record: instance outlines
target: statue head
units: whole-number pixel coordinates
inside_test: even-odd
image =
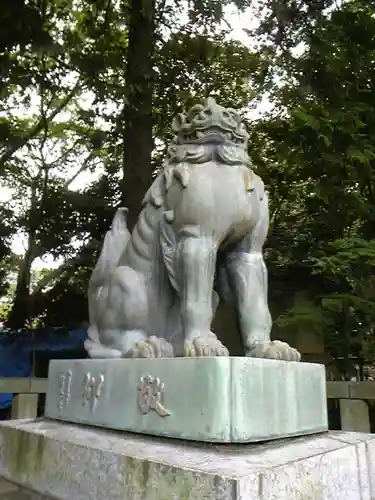
[[[235,109],[222,107],[212,98],[208,98],[204,104],[194,105],[188,112],[177,115],[173,121],[172,126],[175,136],[168,149],[166,164],[174,164],[184,161],[192,163],[202,163],[210,161],[232,165],[249,164],[249,159],[247,154],[248,134],[239,114]]]
[[[174,120],[171,127],[176,134],[176,142],[179,144],[229,144],[237,147],[246,150],[247,146],[248,134],[239,114],[236,110],[218,105],[214,99],[210,97],[206,101],[204,105],[198,104],[194,106],[185,114],[179,114]]]

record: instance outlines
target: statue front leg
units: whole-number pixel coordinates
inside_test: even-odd
[[[267,270],[264,260],[262,251],[268,230],[268,201],[266,192],[260,202],[260,212],[258,221],[253,229],[237,246],[232,252],[227,255],[226,262],[229,283],[234,293],[240,328],[246,355],[252,357],[268,358],[295,361],[300,361],[300,353],[285,342],[271,341],[270,337],[272,322],[268,306],[268,283]]]
[[[178,245],[177,254],[178,277],[181,303],[181,315],[184,334],[184,356],[225,356],[229,354],[227,350],[211,330],[211,323],[213,315],[213,284],[217,249],[211,238],[203,237],[187,236],[182,238]]]
[[[239,324],[245,348],[246,354],[250,353],[255,346],[261,343],[269,342],[272,322],[267,302],[267,271],[262,254],[241,251],[232,253],[227,256],[227,268],[230,282],[234,292]]]
[[[248,252],[235,252],[229,255],[227,261],[228,270],[235,297],[240,328],[245,350],[246,356],[294,361],[300,361],[300,353],[284,342],[276,341],[271,341],[270,336],[272,321],[267,302],[267,271],[261,252]]]

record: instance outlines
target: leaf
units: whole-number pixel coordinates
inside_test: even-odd
[[[302,305],[295,306],[287,310],[278,316],[275,321],[275,324],[280,328],[291,331],[310,331],[320,334],[329,323],[322,310],[318,307],[311,303]]]

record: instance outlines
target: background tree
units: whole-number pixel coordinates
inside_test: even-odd
[[[55,300],[62,295],[59,279],[67,283],[71,282],[69,272],[77,278],[78,267],[92,266],[101,240],[120,201],[130,209],[130,227],[139,209],[140,202],[154,171],[160,163],[160,154],[152,155],[154,140],[164,143],[173,116],[184,104],[221,90],[223,101],[236,99],[239,104],[246,105],[251,94],[248,82],[248,71],[255,71],[257,61],[244,46],[221,39],[225,34],[219,25],[224,15],[215,2],[189,7],[186,26],[176,21],[171,7],[183,9],[187,5],[177,2],[173,5],[149,2],[131,2],[127,5],[109,1],[94,4],[64,0],[35,3],[43,36],[38,44],[31,41],[21,49],[14,43],[9,54],[17,64],[17,70],[10,71],[2,104],[3,127],[4,131],[0,161],[3,169],[4,184],[13,196],[9,205],[14,216],[16,231],[27,238],[25,253],[19,269],[12,310],[8,318],[8,326],[19,328],[37,315],[46,315],[45,301],[41,300],[45,287],[49,287],[49,296]],[[30,285],[33,261],[47,254],[66,259],[59,271],[47,273],[31,293]],[[78,189],[76,181],[84,172],[95,174],[94,180],[83,188]],[[185,66],[188,70],[176,86],[176,71],[184,72]],[[18,78],[22,70],[24,78]],[[204,27],[204,36],[199,32]]]
[[[8,257],[10,239],[14,233],[27,235],[28,245],[19,271],[10,324],[21,327],[28,318],[50,324],[63,323],[70,311],[76,325],[87,318],[85,289],[104,234],[118,205],[130,208],[130,227],[134,222],[143,195],[166,151],[172,117],[197,100],[215,94],[223,104],[241,108],[250,131],[249,153],[255,169],[262,175],[271,194],[271,227],[266,251],[270,280],[270,302],[277,332],[316,331],[335,358],[344,358],[342,372],[347,375],[351,357],[364,358],[373,356],[374,297],[373,293],[374,173],[374,99],[373,95],[375,35],[374,8],[363,0],[349,0],[345,2],[264,0],[238,2],[158,0],[89,2],[85,1],[57,0],[31,3],[26,10],[22,2],[5,3],[3,15],[10,19],[19,14],[22,30],[9,25],[0,38],[2,65],[1,75],[0,166],[1,181],[13,195],[12,202],[1,203],[4,263]],[[252,50],[231,39],[231,30],[225,23],[225,9],[230,5],[243,9],[251,6],[260,23],[250,32]],[[31,263],[44,255],[53,255],[61,260],[61,267],[44,272],[34,284]],[[252,100],[259,101],[266,95],[273,107],[267,115],[251,121],[248,112]],[[305,296],[303,301],[294,301],[297,294]]]
[[[278,75],[277,86],[273,87],[272,99],[280,112],[254,127],[253,159],[263,165],[265,176],[272,188],[274,203],[282,206],[281,210],[276,207],[277,219],[273,221],[270,245],[271,277],[282,280],[283,286],[288,286],[291,298],[298,291],[305,291],[310,300],[309,305],[293,306],[293,300],[278,306],[285,309],[275,323],[284,329],[297,328],[319,331],[334,356],[345,358],[343,373],[348,373],[349,359],[353,356],[361,358],[371,355],[373,336],[374,296],[372,292],[373,277],[374,147],[374,98],[372,90],[374,82],[374,9],[366,2],[354,0],[334,7],[330,2],[321,2],[318,10],[310,14],[303,1],[296,12],[296,5],[286,3],[283,11],[271,15],[263,29],[272,35],[273,51],[266,43],[261,49],[273,64],[269,82]],[[304,46],[296,53],[296,42],[304,42]],[[271,156],[274,168],[269,169]],[[285,246],[275,240],[281,238]],[[273,180],[267,176],[273,173]],[[286,196],[282,197],[281,187]]]

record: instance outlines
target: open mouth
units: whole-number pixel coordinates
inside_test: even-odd
[[[245,143],[244,139],[233,132],[226,130],[221,129],[217,127],[213,127],[205,129],[196,129],[190,133],[184,134],[183,142],[188,143],[202,144],[209,143],[217,144],[224,143],[230,143],[239,145]]]

